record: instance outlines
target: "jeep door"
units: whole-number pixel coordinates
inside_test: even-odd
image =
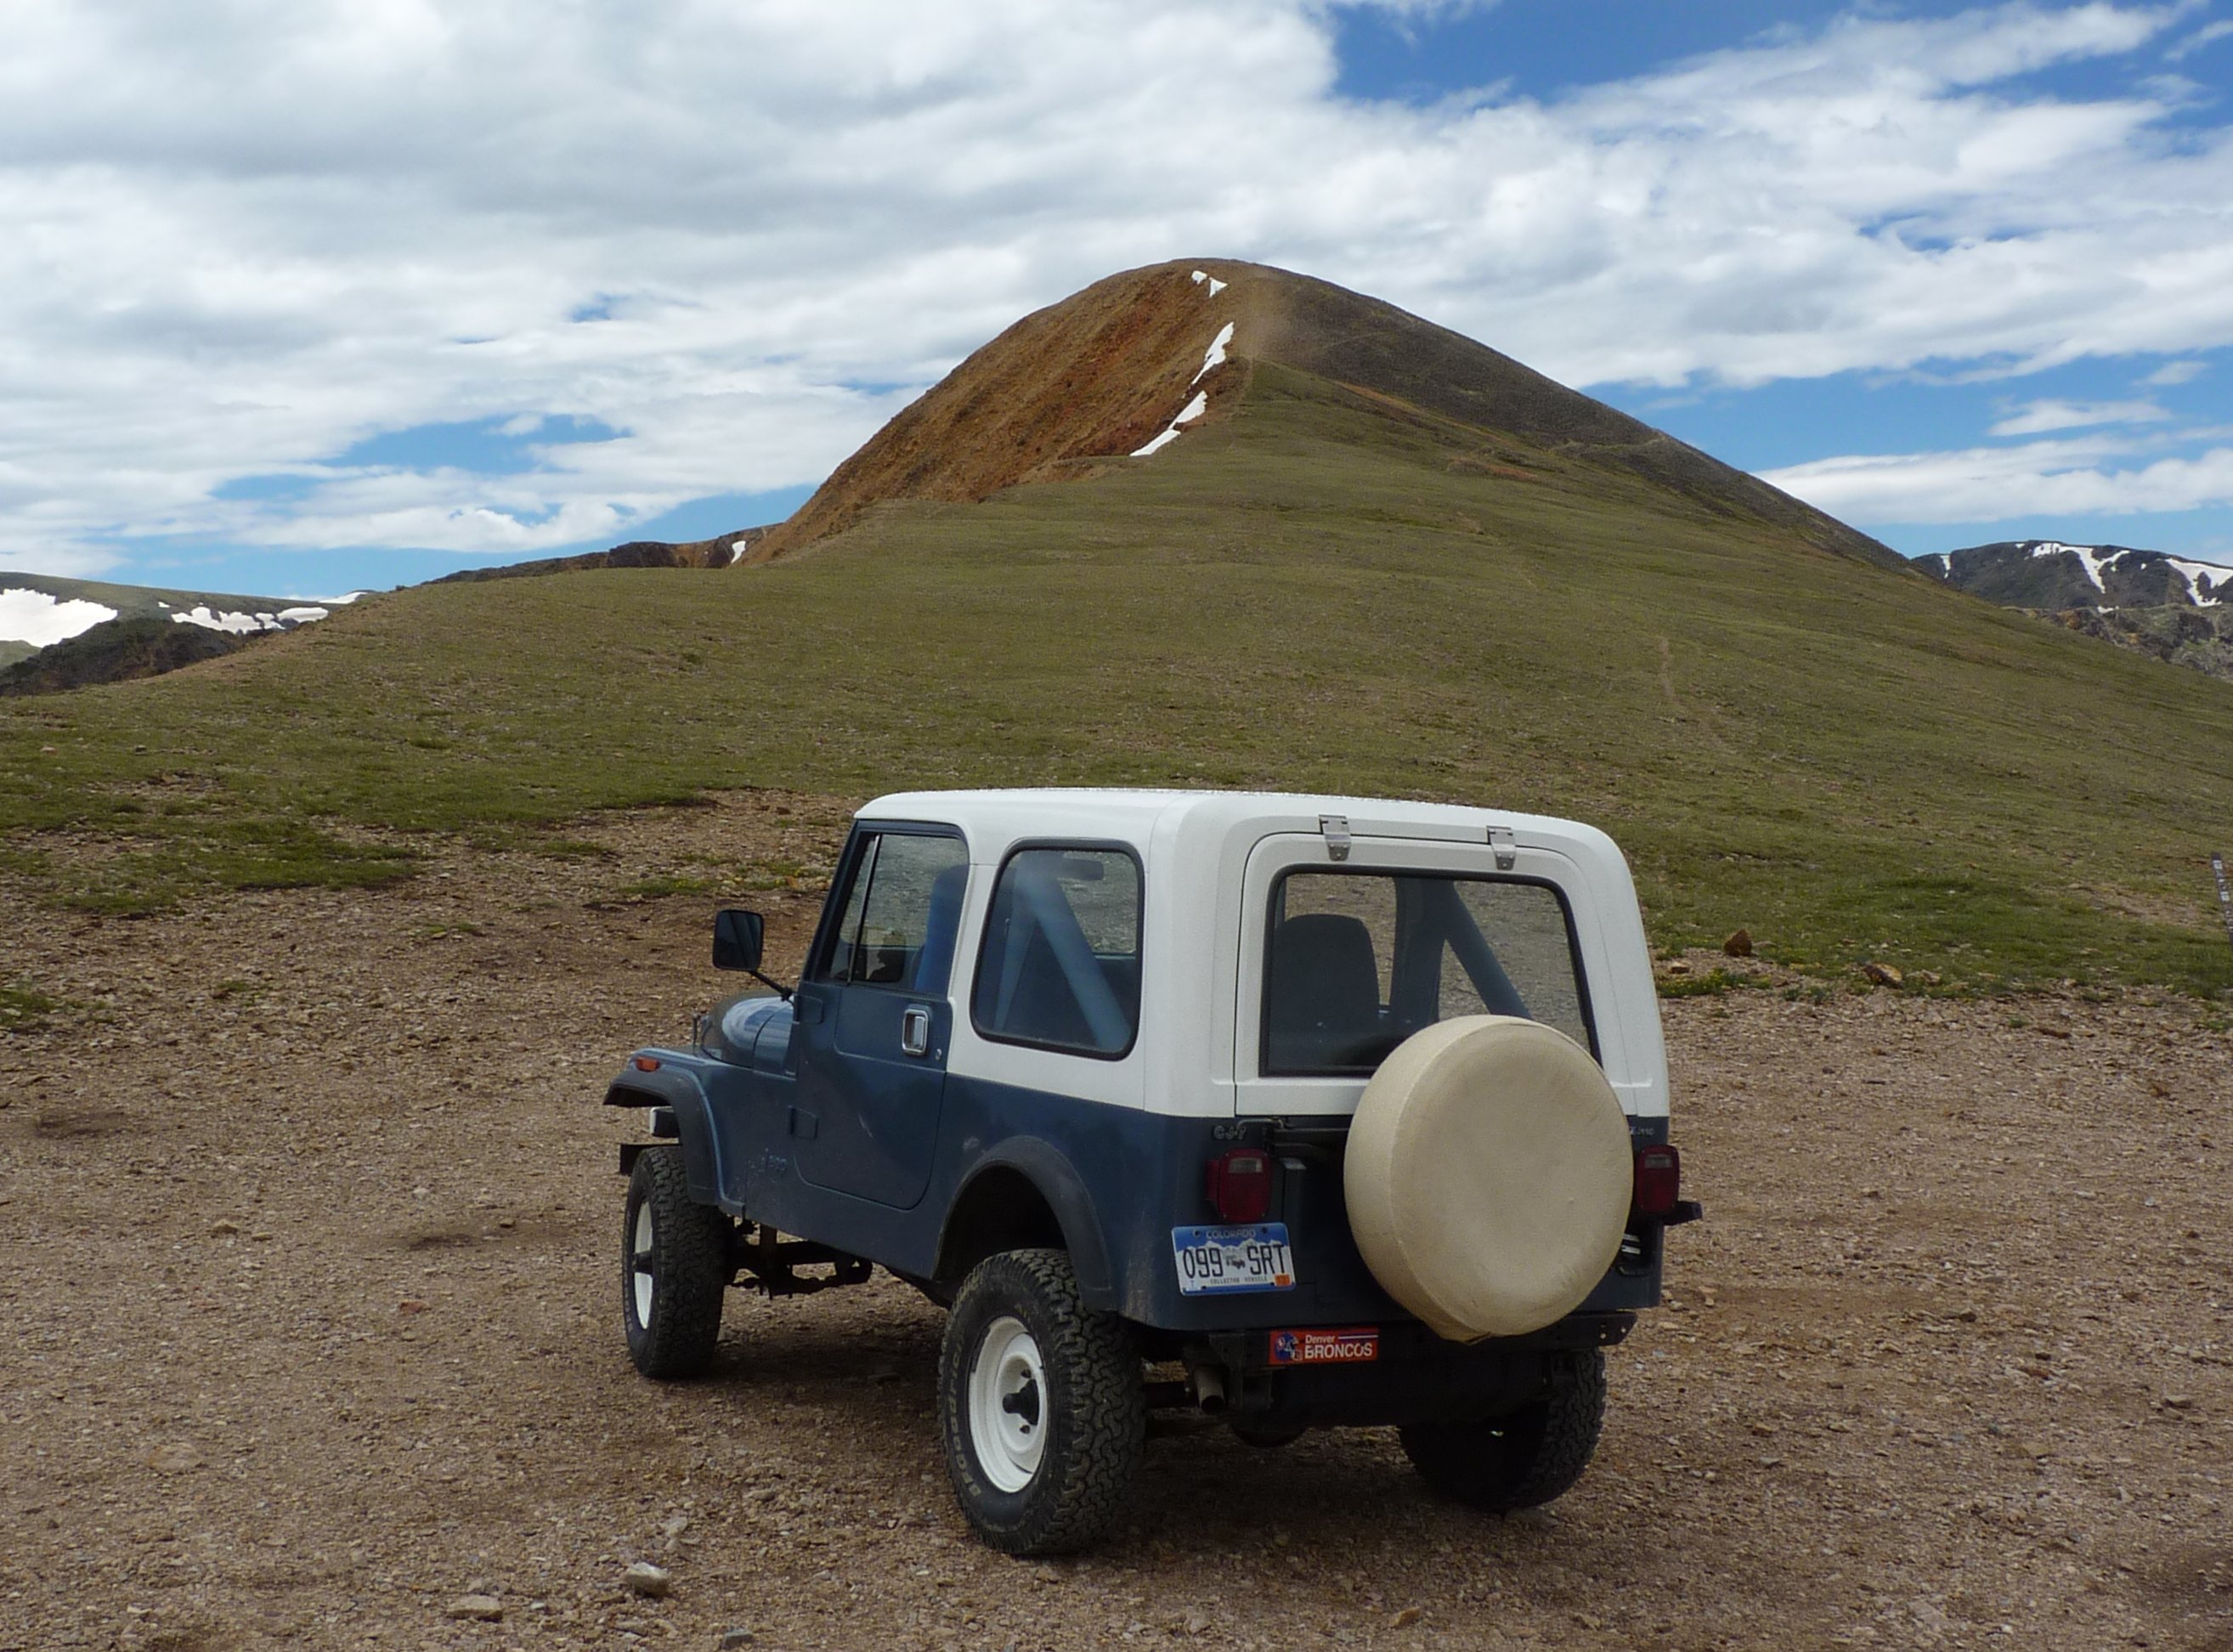
[[[862,828],[850,845],[833,910],[837,920],[823,936],[796,997],[797,1085],[788,1125],[800,1177],[815,1186],[902,1209],[920,1200],[928,1183],[941,1112],[952,1021],[948,981],[968,874],[967,847],[948,827],[895,825]]]

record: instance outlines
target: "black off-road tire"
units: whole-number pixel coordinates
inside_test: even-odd
[[[637,1157],[630,1177],[622,1231],[621,1288],[624,1329],[631,1360],[642,1376],[664,1381],[703,1376],[713,1364],[726,1291],[733,1272],[732,1255],[732,1225],[724,1212],[692,1201],[680,1147],[665,1143],[648,1148]],[[644,1307],[641,1273],[648,1277],[648,1311]]]
[[[1592,1460],[1601,1430],[1607,1398],[1604,1353],[1592,1350],[1554,1356],[1548,1395],[1504,1416],[1480,1421],[1417,1423],[1399,1430],[1403,1447],[1421,1475],[1436,1493],[1474,1508],[1501,1513],[1541,1506],[1559,1497],[1578,1482]]]
[[[982,1540],[999,1552],[1028,1557],[1076,1551],[1101,1538],[1121,1512],[1137,1476],[1146,1438],[1146,1399],[1142,1362],[1130,1328],[1119,1316],[1085,1310],[1067,1252],[1054,1249],[1024,1249],[995,1254],[972,1271],[956,1295],[943,1341],[939,1370],[939,1416],[944,1457],[961,1512]],[[1044,1376],[1044,1388],[1033,1386],[1032,1424],[1045,1430],[1028,1481],[1015,1489],[1003,1489],[980,1459],[972,1421],[972,1381],[994,1329],[1018,1322],[1028,1335]]]

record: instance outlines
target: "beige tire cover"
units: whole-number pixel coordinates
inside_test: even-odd
[[[1533,1332],[1564,1317],[1584,1300],[1615,1261],[1633,1193],[1632,1149],[1624,1117],[1611,1087],[1588,1052],[1557,1030],[1527,1019],[1475,1015],[1422,1028],[1392,1052],[1365,1088],[1347,1141],[1344,1195],[1356,1240],[1374,1276],[1395,1299],[1446,1338],[1463,1342]]]

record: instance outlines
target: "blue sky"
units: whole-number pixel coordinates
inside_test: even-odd
[[[1305,270],[1389,299],[1491,344],[1819,504],[1911,555],[2007,537],[2117,541],[2233,563],[2233,3],[1800,5],[1666,0],[983,0],[968,9],[593,0],[557,11],[522,0],[412,0],[334,11],[262,0],[88,0],[18,20],[0,75],[0,567],[215,589],[315,595],[646,537],[687,540],[780,518],[883,420],[1011,320],[1117,269],[1175,257],[1241,257]]]

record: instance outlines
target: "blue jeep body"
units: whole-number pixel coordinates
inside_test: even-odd
[[[767,1291],[815,1288],[798,1266],[878,1265],[943,1303],[986,1256],[1034,1245],[1067,1251],[1085,1305],[1131,1321],[1149,1356],[1219,1365],[1236,1409],[1299,1422],[1394,1421],[1468,1407],[1501,1385],[1526,1384],[1536,1353],[1615,1343],[1660,1294],[1663,1228],[1687,1210],[1633,1218],[1617,1262],[1572,1315],[1529,1336],[1458,1346],[1437,1338],[1382,1290],[1353,1240],[1344,1200],[1343,1143],[1365,1073],[1277,1072],[1279,959],[1271,936],[1290,877],[1381,873],[1416,881],[1453,864],[1474,884],[1524,887],[1544,914],[1563,914],[1572,983],[1558,988],[1566,1014],[1615,1082],[1637,1148],[1666,1143],[1665,1078],[1650,973],[1624,863],[1588,828],[1421,805],[1373,832],[1371,806],[1201,793],[922,794],[871,803],[856,819],[794,993],[762,990],[729,998],[699,1019],[693,1048],[641,1049],[608,1087],[607,1103],[647,1109],[651,1135],[680,1142],[691,1199],[738,1221],[737,1266]],[[1219,1223],[1204,1167],[1237,1146],[1263,1149],[1273,1167],[1267,1214],[1292,1246],[1289,1285],[1234,1294],[1187,1294],[1174,1261],[1174,1231]],[[1377,1332],[1377,1357],[1354,1369],[1276,1370],[1278,1334],[1354,1326]],[[1119,918],[1097,940],[1044,915],[1057,875]],[[920,864],[908,929],[876,932],[872,877]],[[1403,959],[1355,1018],[1401,1037]],[[1491,959],[1470,972],[1482,994],[1520,991]]]

